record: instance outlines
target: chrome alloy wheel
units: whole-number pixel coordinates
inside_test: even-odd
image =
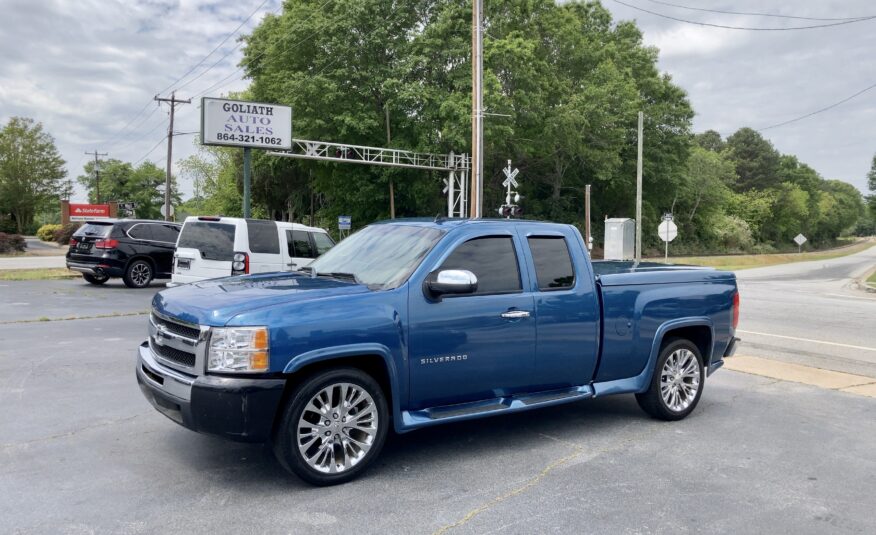
[[[138,263],[132,267],[130,277],[133,282],[138,286],[143,286],[148,283],[151,277],[150,268],[147,264],[143,263]]]
[[[297,428],[297,446],[303,458],[311,468],[324,473],[338,473],[348,470],[360,462],[369,452],[377,436],[378,424],[378,412],[373,398],[365,389],[353,383],[338,383],[323,388],[309,401],[302,412]]]
[[[675,412],[681,412],[688,408],[695,399],[700,387],[700,372],[698,359],[690,350],[682,348],[675,351],[667,358],[661,371],[660,386],[662,399],[667,408]]]

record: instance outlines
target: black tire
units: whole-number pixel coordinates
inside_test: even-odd
[[[94,275],[85,273],[81,274],[85,280],[89,283],[95,285],[101,285],[108,281],[109,277],[105,275],[101,276]]]
[[[648,414],[654,418],[668,421],[682,420],[694,410],[702,395],[705,377],[703,359],[697,346],[689,340],[676,338],[668,340],[660,352],[648,390],[635,396],[640,407]],[[676,360],[686,358],[689,353],[693,355],[697,370],[691,370],[688,378],[663,373],[667,361],[675,354]],[[661,389],[664,376],[668,379],[668,384],[677,384],[675,398],[670,392],[669,398],[677,402],[672,404],[665,399]],[[696,382],[696,393],[692,396],[688,395],[695,378]]]
[[[130,288],[144,288],[148,286],[154,277],[154,272],[150,263],[144,260],[135,260],[128,265],[123,278],[125,285]]]
[[[343,483],[354,479],[367,469],[378,456],[384,444],[390,423],[388,405],[383,390],[371,376],[356,368],[334,368],[317,373],[305,379],[295,388],[288,400],[274,437],[273,444],[274,453],[282,466],[305,481],[317,486],[325,486]],[[311,400],[326,389],[331,389],[333,401],[340,397],[341,384],[349,384],[361,389],[371,397],[376,415],[376,422],[372,422],[376,428],[368,450],[349,467],[334,473],[323,472],[311,466],[299,449],[299,435],[307,426],[299,426],[302,416]],[[314,433],[310,451],[331,451],[330,466],[337,459],[348,459],[347,451],[355,451],[356,446],[352,439],[366,437],[362,432],[339,423],[339,418],[369,412],[361,402],[343,412],[335,413],[335,408],[331,408],[326,417],[334,419],[333,425],[339,425],[334,429],[345,435],[342,439],[338,433],[333,438],[337,440],[329,445],[322,436],[327,427],[322,425],[322,420],[311,428]],[[313,453],[312,460],[321,458],[320,453]],[[315,414],[309,409],[306,418]],[[367,421],[367,417],[359,421]]]

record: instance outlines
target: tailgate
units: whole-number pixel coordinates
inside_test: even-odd
[[[193,221],[185,223],[180,233],[174,258],[173,274],[180,275],[208,278],[222,277],[231,275],[236,228],[235,224],[210,221]]]

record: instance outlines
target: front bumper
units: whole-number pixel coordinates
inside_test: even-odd
[[[195,377],[175,371],[157,362],[153,357],[147,343],[139,347],[136,372],[137,381],[145,397],[158,411],[177,423],[194,431],[246,442],[264,442],[270,438],[274,420],[283,394],[285,379],[247,379],[212,376]]]

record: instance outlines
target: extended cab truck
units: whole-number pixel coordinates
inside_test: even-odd
[[[390,426],[400,433],[437,424],[549,406],[609,394],[635,393],[640,406],[654,417],[674,421],[689,415],[701,397],[705,380],[734,350],[739,301],[734,274],[713,269],[603,263],[594,271],[579,233],[573,226],[538,222],[475,220],[397,221],[366,226],[312,263],[304,273],[251,275],[200,282],[162,291],[154,296],[148,339],[139,349],[136,376],[146,397],[162,413],[192,430],[248,441],[271,441],[280,463],[310,483],[322,485],[347,481],[362,472],[378,455]]]

